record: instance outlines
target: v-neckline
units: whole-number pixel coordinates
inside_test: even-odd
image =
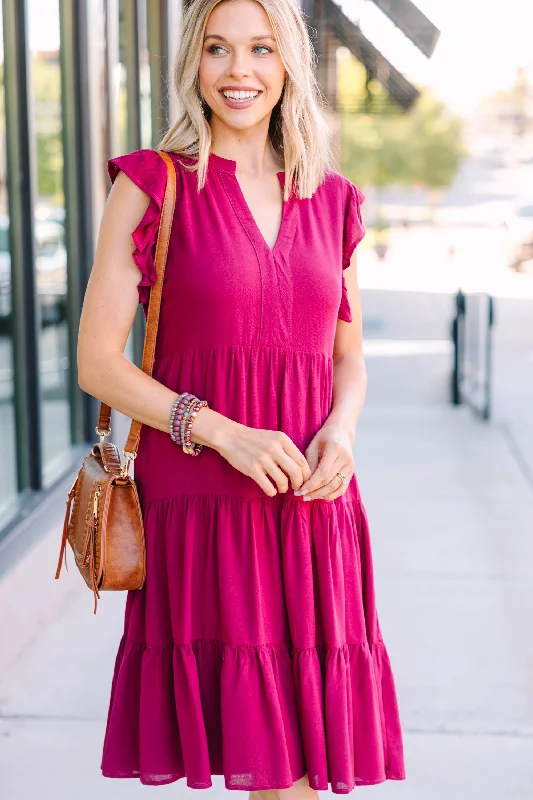
[[[289,230],[290,214],[293,203],[292,197],[287,200],[282,199],[282,212],[280,225],[275,243],[271,248],[260,229],[245,197],[236,174],[236,160],[227,159],[211,152],[209,156],[210,164],[216,167],[219,172],[231,175],[232,179],[231,184],[234,188],[232,204],[239,218],[251,237],[272,257],[276,254],[284,242],[288,243],[292,237]],[[277,177],[283,190],[285,185],[285,171],[277,171]],[[238,203],[239,209],[235,206],[233,199]],[[224,181],[225,188],[228,189],[228,184]]]

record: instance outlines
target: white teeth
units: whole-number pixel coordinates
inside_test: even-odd
[[[257,91],[223,91],[223,94],[226,98],[239,101],[240,100],[244,100],[251,99],[257,96],[260,93]]]

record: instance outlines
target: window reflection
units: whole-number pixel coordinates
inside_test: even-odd
[[[33,122],[35,137],[36,173],[35,235],[36,245],[35,264],[38,301],[40,317],[39,354],[41,390],[41,415],[43,438],[43,480],[46,485],[64,468],[64,458],[71,445],[70,424],[68,333],[66,307],[67,285],[67,256],[65,242],[65,215],[63,185],[63,151],[62,138],[59,0],[28,0],[29,43],[31,56],[33,101]]]
[[[17,491],[16,464],[16,447],[14,401],[13,345],[11,321],[12,306],[11,293],[11,264],[9,240],[9,219],[6,177],[7,162],[6,157],[5,98],[4,89],[4,54],[1,46],[0,55],[0,429],[2,433],[2,457],[0,461],[0,521],[4,521],[16,497]],[[0,1],[0,46],[3,41],[2,18],[2,4]]]
[[[136,21],[132,13],[131,5],[123,0],[119,0],[113,7],[115,15],[110,29],[116,31],[116,39],[110,41],[111,53],[116,56],[112,63],[112,102],[111,115],[114,121],[113,151],[111,155],[119,155],[141,148],[151,148],[151,101],[146,2],[136,3]],[[125,354],[130,360],[134,360],[135,347],[134,340],[143,330],[142,314],[139,310],[136,331],[131,332],[126,343]],[[136,48],[132,45],[137,31]]]
[[[141,137],[142,147],[148,149],[152,147],[152,121],[150,56],[148,42],[148,15],[147,2],[140,2],[138,6],[139,24],[139,71],[140,91]]]
[[[112,61],[112,51],[111,42],[113,29],[110,22],[113,18],[113,10],[116,0],[90,0],[87,4],[87,30],[91,32],[87,42],[88,50],[88,105],[90,118],[91,172],[91,191],[93,234],[93,241],[97,241],[101,217],[108,193],[107,159],[109,155],[113,121],[110,114],[110,104],[109,65]]]

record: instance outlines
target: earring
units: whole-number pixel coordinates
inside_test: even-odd
[[[202,112],[205,117],[206,114],[207,104],[200,90],[198,90],[198,97],[200,101]]]

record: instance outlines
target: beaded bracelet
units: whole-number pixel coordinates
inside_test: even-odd
[[[196,397],[192,394],[188,394],[182,401],[180,412],[178,414],[174,423],[174,432],[177,444],[181,447],[183,444],[183,435],[186,418],[186,413],[188,413],[189,407],[196,401]]]
[[[174,442],[180,446],[183,446],[183,435],[186,421],[190,407],[197,401],[196,397],[190,393],[186,392],[187,393],[182,393],[181,398],[176,403],[176,410],[172,422],[172,433],[171,435]]]
[[[208,406],[207,401],[203,400],[195,403],[192,407],[189,413],[185,427],[185,431],[183,437],[183,451],[188,454],[193,455],[198,455],[203,448],[202,444],[192,442],[191,437],[191,430],[194,419],[197,415],[200,409]]]
[[[187,392],[182,392],[176,399],[173,404],[169,420],[169,433],[173,441],[177,444],[182,444],[176,436],[175,427],[179,428],[179,423],[182,417],[184,408],[185,408],[187,401],[194,397],[193,395]]]
[[[201,406],[198,398],[193,398],[188,402],[184,412],[183,417],[180,422],[180,439],[184,452],[193,455],[195,455],[200,452],[202,446],[193,444],[190,438],[190,433],[193,421],[193,420]]]
[[[183,414],[179,421],[178,428],[177,438],[180,445],[183,446],[185,442],[184,443],[184,438],[187,420],[192,409],[197,400],[197,399],[194,395],[187,399],[187,400],[183,410]]]
[[[203,400],[201,401],[194,395],[188,392],[183,392],[176,399],[173,404],[169,421],[169,432],[171,437],[174,442],[182,447],[184,452],[191,455],[198,455],[204,446],[198,443],[193,443],[191,439],[191,430],[194,419],[201,408],[208,406],[207,401]]]

